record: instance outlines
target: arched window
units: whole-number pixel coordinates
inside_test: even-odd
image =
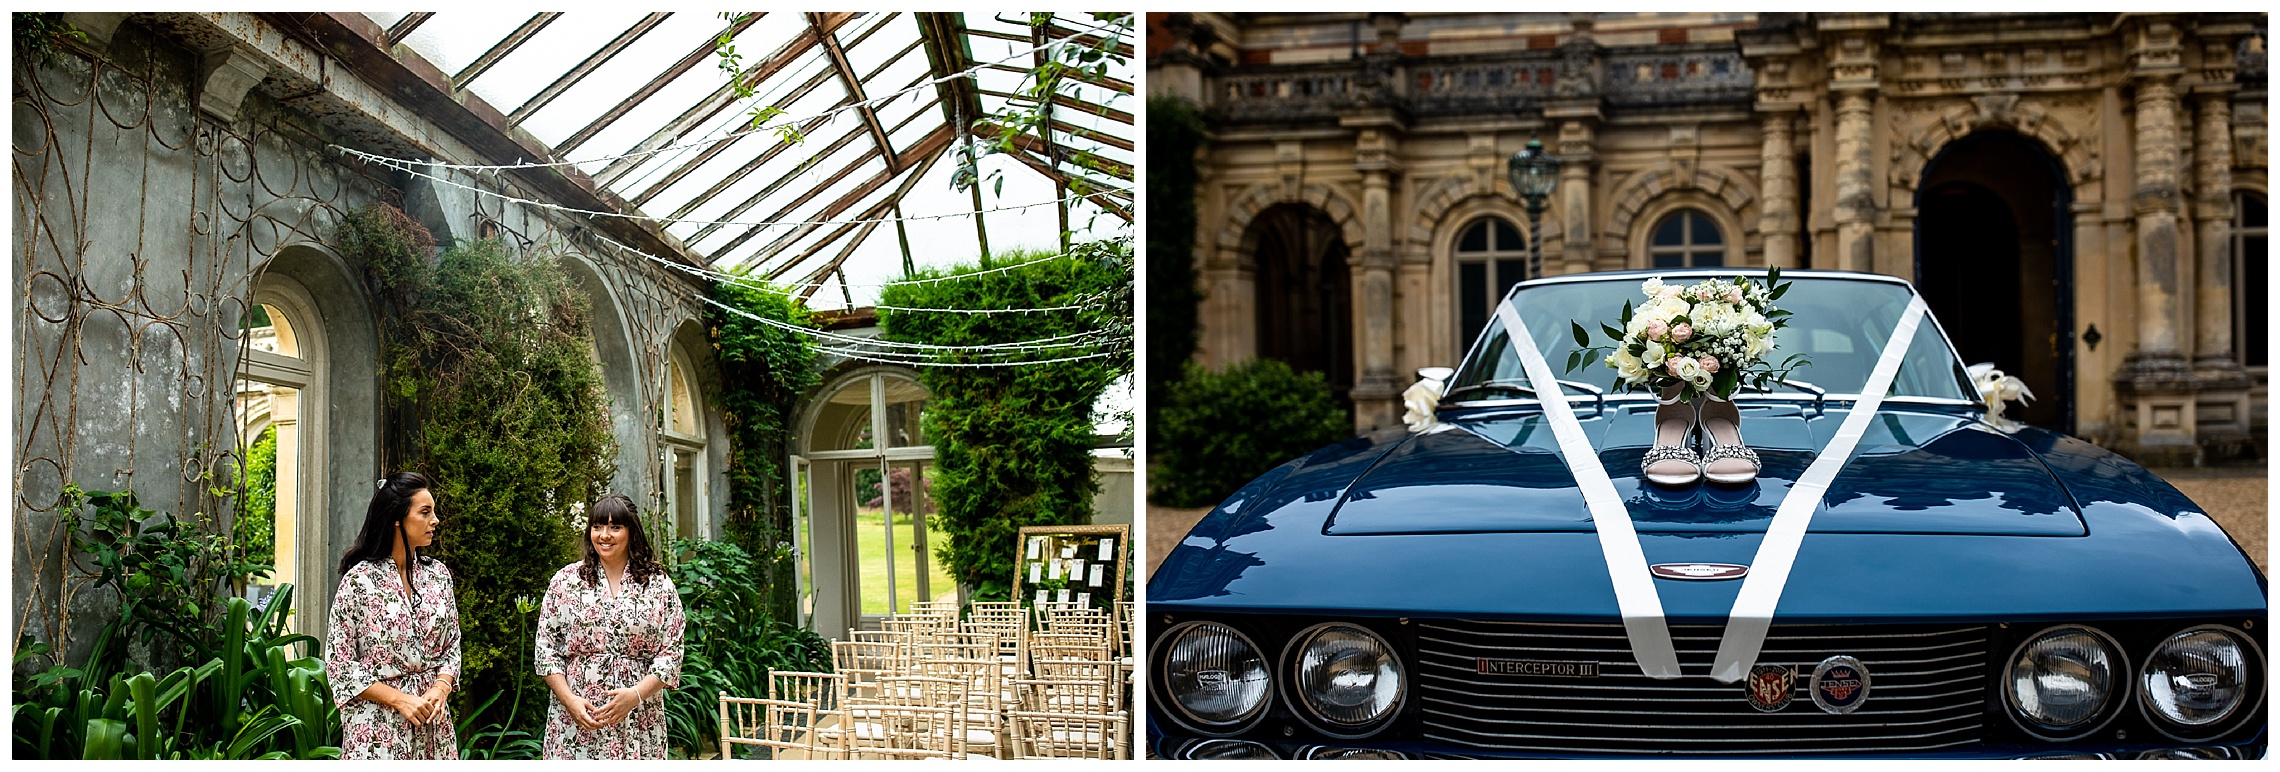
[[[256,605],[266,603],[279,585],[290,583],[305,587],[322,587],[329,573],[322,536],[322,501],[309,468],[323,449],[313,446],[312,423],[322,417],[323,334],[314,302],[300,284],[279,275],[262,279],[240,324],[242,350],[232,403],[237,432],[243,492],[238,500],[231,532],[248,560],[274,566],[269,575],[239,590]],[[296,621],[293,629],[312,630]]]
[[[1699,210],[1681,209],[1669,213],[1656,225],[1649,247],[1649,266],[1658,268],[1722,266],[1726,249],[1722,235],[1713,221]]]
[[[691,538],[705,538],[711,535],[706,481],[708,476],[705,460],[705,421],[687,357],[680,347],[674,346],[668,358],[665,410],[662,435],[666,458],[664,488],[676,535]]]
[[[1469,350],[1474,339],[1485,327],[1497,304],[1512,286],[1527,279],[1528,244],[1521,231],[1506,219],[1485,215],[1472,221],[1459,230],[1454,251],[1457,278],[1459,351]]]
[[[803,577],[812,577],[815,628],[876,627],[877,619],[910,610],[912,601],[957,599],[958,586],[935,556],[945,551],[947,535],[929,529],[926,516],[935,511],[931,486],[935,454],[919,420],[930,394],[907,371],[881,368],[861,370],[827,385],[823,398],[808,411],[804,455],[794,458],[795,476],[803,466],[807,475],[795,478],[805,494],[795,517]]]
[[[2232,315],[2235,333],[2234,342],[2236,360],[2245,367],[2268,367],[2266,316],[2269,308],[2268,285],[2268,212],[2266,198],[2251,192],[2237,191],[2233,195],[2233,212],[2231,253],[2234,262]]]

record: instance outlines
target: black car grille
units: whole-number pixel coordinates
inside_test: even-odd
[[[1723,629],[1716,626],[1672,626],[1684,677],[1668,680],[1648,679],[1635,663],[1622,625],[1421,620],[1418,632],[1418,698],[1424,737],[1459,746],[1508,751],[1590,754],[1727,754],[1882,753],[1929,750],[1979,742],[1987,696],[1988,628],[1981,626],[1774,625],[1767,637],[1758,663],[1798,667],[1791,704],[1770,714],[1750,707],[1742,684],[1721,684],[1707,676]],[[1872,683],[1866,702],[1849,714],[1830,714],[1813,704],[1807,685],[1815,665],[1836,654],[1861,660]],[[1481,659],[1598,664],[1596,678],[1479,674]]]

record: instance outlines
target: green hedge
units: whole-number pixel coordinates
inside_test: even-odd
[[[1161,441],[1151,446],[1150,499],[1166,506],[1191,507],[1215,505],[1259,475],[1298,456],[1351,436],[1351,425],[1320,372],[1294,372],[1288,365],[1275,360],[1251,359],[1214,374],[1192,364],[1185,366],[1183,379],[1171,385],[1156,424]]]
[[[1205,139],[1205,128],[1199,113],[1183,100],[1156,97],[1148,102],[1147,201],[1149,216],[1146,231],[1149,280],[1149,374],[1144,396],[1144,407],[1151,420],[1151,445],[1162,439],[1155,431],[1169,386],[1180,376],[1184,364],[1192,357],[1198,341],[1198,306],[1203,298],[1194,264],[1193,248],[1197,224],[1195,193],[1199,179],[1194,156]]]
[[[938,459],[932,488],[940,509],[929,526],[951,539],[937,554],[974,600],[1007,600],[1010,596],[1014,549],[1020,526],[1089,523],[1092,498],[1099,488],[1092,455],[1095,431],[1093,405],[1110,383],[1130,367],[1129,348],[1117,348],[1113,357],[1056,363],[983,367],[919,367],[921,382],[932,394],[922,422]],[[1004,343],[1101,330],[1130,330],[1131,244],[1128,239],[1081,245],[1069,255],[1002,272],[980,273],[982,266],[920,273],[913,280],[962,275],[958,280],[897,283],[883,290],[878,305],[912,308],[997,309],[1084,305],[1086,310],[1011,314],[964,314],[881,310],[879,319],[886,339],[944,345]],[[1050,256],[1044,252],[999,255],[996,265],[1013,265]],[[1037,359],[1073,356],[1084,351],[1058,350],[1031,355]]]

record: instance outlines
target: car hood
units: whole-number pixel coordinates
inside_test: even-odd
[[[1956,414],[1886,410],[1871,421],[1853,456],[1832,483],[1815,513],[1811,529],[1824,533],[1979,534],[2030,536],[2081,536],[2087,532],[2074,500],[2041,461],[2015,438]],[[1354,480],[1323,525],[1327,535],[1594,531],[1590,515],[1542,413],[1529,409],[1458,418],[1449,428],[1404,439]],[[1840,409],[1818,414],[1810,404],[1742,404],[1742,433],[1763,461],[1757,483],[1735,487],[1699,484],[1667,489],[1644,481],[1639,459],[1653,442],[1653,405],[1579,411],[1578,418],[1639,532],[1760,533],[1846,414]]]
[[[2012,436],[1977,428],[1959,411],[1887,403],[1811,522],[1778,610],[1783,621],[2100,619],[2265,613],[2265,576],[2198,506],[2140,466],[2086,442],[2031,427]],[[1542,425],[1527,411],[1459,418],[1459,427],[1416,436],[1396,430],[1336,443],[1263,474],[1205,516],[1165,558],[1147,586],[1151,609],[1435,618],[1611,619],[1617,607],[1602,548]],[[1806,460],[1792,454],[1837,425],[1842,408],[1815,417],[1809,404],[1802,412],[1786,407],[1749,408],[1744,434],[1767,458],[1767,476],[1737,509],[1680,509],[1638,486],[1636,465],[1648,415],[1594,415],[1586,424],[1639,529],[1638,541],[1648,563],[1703,562],[1753,564],[1772,508]],[[1662,604],[1672,622],[1721,623],[1731,611],[1742,582],[1656,580]],[[1439,498],[1433,492],[1476,484],[1500,495]]]

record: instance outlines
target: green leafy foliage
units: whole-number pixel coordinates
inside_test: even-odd
[[[1076,83],[1105,81],[1111,63],[1121,64],[1130,58],[1118,52],[1118,43],[1129,38],[1136,16],[1130,13],[1093,12],[1075,26],[1096,28],[1089,38],[1077,38],[1077,43],[1052,49],[1051,57],[1031,68],[1014,91],[1023,98],[1009,100],[1004,108],[973,121],[974,133],[987,141],[975,148],[960,147],[952,184],[961,191],[990,180],[997,192],[1002,192],[1003,179],[994,171],[986,181],[979,168],[980,158],[991,154],[1018,154],[1024,137],[1048,137],[1056,96],[1075,96]],[[1056,163],[1064,163],[1109,177],[1110,160],[1083,150],[1065,148]],[[1029,23],[1034,29],[1055,25],[1058,14],[1050,12],[1031,12]],[[1080,176],[1074,176],[1069,187],[1072,194],[1089,194],[1099,190]]]
[[[292,606],[293,586],[287,583],[262,610],[237,597],[222,600],[219,623],[193,631],[211,657],[194,666],[177,667],[162,677],[153,671],[127,672],[116,668],[113,654],[126,646],[125,628],[113,623],[102,629],[87,664],[66,668],[47,645],[27,638],[18,642],[12,670],[13,756],[19,759],[337,759],[338,747],[327,744],[340,733],[338,714],[313,637],[284,632]]]
[[[593,357],[588,303],[556,259],[539,253],[516,259],[496,240],[462,242],[429,261],[425,235],[390,206],[375,205],[345,218],[337,240],[345,254],[364,265],[381,301],[390,468],[422,471],[432,477],[443,532],[433,553],[452,569],[463,630],[463,673],[454,712],[468,720],[514,721],[502,731],[535,730],[537,717],[484,715],[475,698],[510,693],[509,705],[544,704],[542,688],[525,667],[530,644],[527,616],[513,599],[542,596],[553,572],[576,557],[580,522],[570,506],[596,499],[608,485],[615,453],[598,366]]]
[[[253,444],[247,448],[244,460],[244,492],[238,503],[238,514],[232,524],[233,540],[240,546],[245,561],[261,564],[274,564],[277,456],[277,439],[275,426],[265,428]]]
[[[667,566],[683,603],[685,653],[679,687],[665,692],[668,740],[675,755],[691,759],[718,745],[718,695],[723,691],[736,696],[766,696],[770,670],[833,671],[829,643],[814,633],[774,618],[767,604],[768,566],[782,557],[758,558],[734,543],[680,539],[673,542],[669,551],[679,557]]]
[[[11,15],[14,40],[20,57],[45,62],[51,61],[56,51],[68,41],[86,43],[89,39],[85,32],[62,20],[63,14],[58,12],[19,12]]]
[[[929,527],[952,537],[938,556],[975,600],[1005,600],[1011,595],[1012,547],[1022,526],[1088,523],[1091,497],[1099,490],[1091,453],[1094,445],[1093,403],[1119,374],[1130,370],[1130,348],[1120,348],[1107,358],[1015,366],[921,368],[920,379],[932,396],[922,421],[937,453],[934,494],[940,508]],[[909,308],[996,309],[1083,305],[1085,310],[1013,314],[972,314],[881,310],[881,326],[887,339],[951,346],[1003,343],[1107,330],[1111,339],[1130,345],[1131,244],[1129,238],[1081,245],[1068,255],[1004,271],[978,273],[978,266],[920,273],[915,280],[970,273],[954,281],[903,282],[887,287],[879,305]],[[1033,252],[1000,257],[1010,265],[1049,256]],[[1078,352],[1049,350],[1032,355],[1039,359],[1061,358]],[[952,361],[971,355],[947,354]]]
[[[808,311],[787,292],[758,281],[717,282],[708,290],[715,301],[769,321],[761,321],[708,304],[705,315],[722,380],[719,403],[730,437],[726,515],[723,528],[726,539],[754,555],[767,556],[763,569],[768,580],[755,586],[779,618],[793,618],[796,589],[795,569],[782,546],[792,542],[791,492],[782,466],[789,453],[789,419],[801,398],[821,382],[811,339],[788,328],[812,326]]]
[[[1196,223],[1195,191],[1199,180],[1194,157],[1205,137],[1201,115],[1183,100],[1160,98],[1149,101],[1147,136],[1147,246],[1149,282],[1149,374],[1143,403],[1156,429],[1167,390],[1192,356],[1198,341],[1198,309],[1203,296],[1197,285],[1193,251]],[[1161,441],[1161,435],[1151,432],[1151,448]]]
[[[85,491],[67,484],[59,510],[77,513],[83,526],[72,534],[76,558],[93,564],[96,584],[112,593],[119,603],[119,616],[106,625],[104,635],[118,634],[121,645],[99,649],[107,658],[96,665],[113,671],[128,666],[126,643],[141,643],[149,649],[149,663],[164,664],[213,657],[216,636],[210,634],[208,611],[217,605],[217,587],[241,583],[245,577],[269,572],[270,565],[249,563],[238,556],[227,538],[205,527],[206,522],[184,523],[174,515],[141,508],[133,492]]]
[[[1278,360],[1254,359],[1241,362],[1215,374],[1193,364],[1186,365],[1182,380],[1172,384],[1157,422],[1162,441],[1154,446],[1150,482],[1150,499],[1168,506],[1192,507],[1214,505],[1259,475],[1298,456],[1350,436],[1352,426],[1320,372],[1297,372]]]

